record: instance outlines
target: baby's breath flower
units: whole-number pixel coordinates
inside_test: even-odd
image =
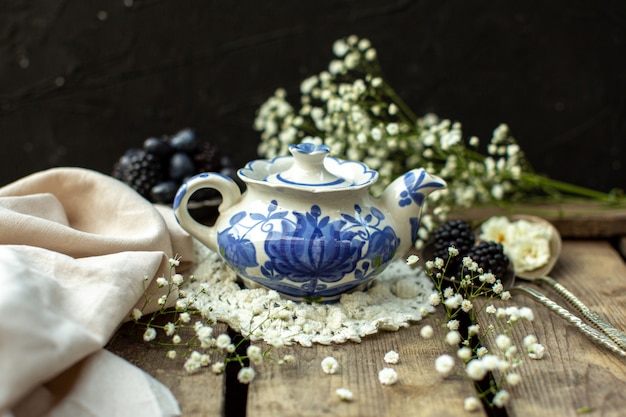
[[[219,374],[223,373],[225,371],[226,365],[225,363],[220,361],[221,362],[215,362],[212,366],[211,368],[214,373]]]
[[[517,385],[521,382],[521,378],[520,374],[516,373],[513,372],[506,375],[506,381],[509,385],[513,386]]]
[[[158,305],[163,306],[166,304],[168,296],[166,295],[164,295],[160,297],[159,298],[157,301]]]
[[[446,327],[450,330],[458,330],[459,328],[459,321],[455,319],[451,319],[453,320],[449,320],[446,324]]]
[[[174,359],[176,358],[177,354],[176,350],[169,350],[167,353],[167,357],[170,359]]]
[[[419,261],[419,257],[416,255],[410,255],[407,259],[406,261],[407,265],[412,266],[416,265]]]
[[[445,300],[444,303],[448,308],[453,309],[458,309],[461,304],[463,300],[463,296],[462,295],[457,293],[453,296]]]
[[[536,343],[537,343],[537,338],[533,334],[529,334],[523,338],[523,345],[526,347],[528,347]]]
[[[492,401],[493,405],[499,408],[501,408],[505,406],[508,401],[510,397],[510,395],[507,391],[502,389],[503,390],[498,391],[494,397]]]
[[[463,346],[457,350],[457,356],[458,358],[463,360],[464,361],[468,361],[472,356],[473,354],[472,349],[466,346]]]
[[[396,371],[392,368],[390,368],[386,367],[379,371],[378,378],[379,378],[379,382],[383,385],[391,385],[395,384],[398,380],[398,376]]]
[[[466,368],[466,373],[469,378],[476,381],[482,380],[487,374],[487,370],[483,363],[481,359],[473,359],[467,363]]]
[[[140,319],[142,316],[143,315],[142,311],[137,308],[134,308],[131,313],[131,315],[132,319],[136,321]]]
[[[164,286],[168,285],[168,281],[164,277],[160,277],[156,279],[157,286],[160,288],[164,287]]]
[[[426,339],[428,339],[432,338],[434,331],[431,325],[424,325],[420,330],[420,336]]]
[[[462,340],[461,336],[459,332],[455,330],[454,330],[447,332],[445,339],[448,344],[453,346],[458,345],[461,341]]]
[[[191,317],[190,313],[186,312],[184,312],[179,315],[179,318],[182,323],[189,323],[191,319]],[[178,306],[177,304],[177,308],[178,310]]]
[[[283,361],[286,363],[293,363],[295,361],[295,357],[293,355],[289,354],[285,355],[284,354]]]
[[[536,359],[538,360],[543,358],[545,353],[545,349],[544,346],[538,343],[534,343],[527,347],[528,351],[528,356],[532,359]]]
[[[184,281],[184,279],[183,275],[179,274],[176,274],[172,276],[172,282],[176,285],[180,286]]]
[[[169,262],[170,267],[176,267],[180,265],[180,261],[179,259],[171,258],[170,257]]]
[[[329,374],[334,374],[338,371],[339,367],[339,365],[337,361],[334,357],[328,357],[324,358],[321,363],[321,366],[324,373]]]
[[[338,396],[340,400],[349,402],[353,400],[353,393],[349,389],[343,388],[339,388],[335,391]]]
[[[495,306],[491,305],[490,305],[486,307],[485,310],[486,313],[491,315],[495,314],[497,310],[496,310]]]
[[[441,300],[441,298],[439,294],[437,293],[432,293],[429,297],[429,302],[432,306],[436,306],[440,304]]]
[[[174,335],[172,338],[172,343],[175,344],[180,344],[182,340],[181,341],[181,337],[178,335]]]
[[[176,328],[173,322],[168,322],[164,327],[165,334],[168,336],[172,336],[174,333],[176,329]]]
[[[255,378],[256,374],[256,373],[253,368],[249,367],[242,367],[239,371],[237,375],[237,378],[239,382],[245,384],[249,384]]]
[[[217,337],[216,342],[216,346],[221,349],[227,349],[228,347],[231,343],[231,339],[229,335],[227,334],[221,334]]]
[[[472,412],[477,411],[481,409],[482,405],[481,401],[478,398],[474,397],[466,397],[464,401],[464,410],[470,412]]]
[[[480,325],[478,324],[475,324],[468,326],[468,335],[471,336],[477,336],[480,330]]]
[[[246,353],[251,363],[257,366],[262,364],[263,362],[263,355],[262,351],[260,347],[256,345],[250,345],[247,349]]]
[[[143,335],[143,340],[147,342],[149,342],[155,339],[157,334],[156,329],[152,328],[153,327],[147,327]]]
[[[399,354],[396,352],[392,350],[388,352],[387,352],[384,357],[384,362],[390,364],[397,364],[399,360]]]
[[[511,340],[509,336],[502,334],[498,334],[500,335],[496,336],[495,342],[499,349],[503,350],[501,351],[506,351],[511,345]]]
[[[454,368],[455,362],[453,357],[447,354],[443,354],[438,357],[435,361],[435,370],[440,374],[445,377],[450,375]]]

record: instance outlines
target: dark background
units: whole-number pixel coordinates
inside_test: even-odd
[[[467,1],[463,0],[395,1],[386,0],[246,1],[170,0],[2,0],[0,8],[0,186],[27,174],[54,166],[82,166],[109,173],[114,162],[127,148],[140,145],[146,137],[172,133],[184,127],[195,127],[202,138],[219,144],[240,165],[255,157],[259,134],[251,129],[256,109],[280,86],[287,89],[291,103],[297,106],[299,81],[328,67],[333,40],[351,34],[369,38],[377,49],[386,77],[419,116],[429,111],[462,123],[465,136],[478,135],[485,143],[499,122],[506,122],[537,170],[555,178],[606,191],[614,187],[626,188],[626,2],[620,0]]]

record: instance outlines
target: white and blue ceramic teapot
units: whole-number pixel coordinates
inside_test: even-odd
[[[445,182],[421,169],[411,170],[392,182],[379,198],[373,198],[367,190],[377,179],[378,173],[360,162],[342,160],[328,155],[329,147],[310,143],[289,146],[292,156],[278,157],[272,160],[254,160],[238,171],[238,176],[247,185],[244,193],[232,179],[217,173],[202,173],[192,178],[180,187],[174,202],[174,212],[181,226],[202,243],[219,254],[241,277],[248,287],[260,286],[275,290],[288,298],[306,301],[335,301],[345,292],[367,288],[375,277],[392,261],[405,255],[416,241],[422,202],[433,189],[445,187]],[[188,212],[187,205],[191,194],[202,188],[216,189],[222,196],[218,218],[213,226],[206,226],[196,221]]]

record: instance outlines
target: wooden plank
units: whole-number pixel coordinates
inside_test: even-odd
[[[564,238],[601,238],[626,236],[626,208],[623,204],[619,206],[613,206],[591,202],[566,202],[559,204],[547,204],[543,203],[529,204],[517,204],[507,207],[485,206],[462,210],[451,214],[449,218],[462,218],[470,220],[483,220],[494,215],[529,214],[542,217],[552,222]]]
[[[615,355],[607,349],[594,343],[575,328],[540,304],[527,297],[516,295],[512,304],[531,307],[535,314],[535,321],[515,326],[512,336],[520,346],[524,336],[533,333],[546,348],[546,357],[542,360],[525,359],[519,370],[523,383],[509,389],[512,396],[507,409],[509,417],[524,416],[576,416],[583,411],[590,410],[590,416],[622,416],[626,407],[626,359]],[[565,241],[562,255],[552,275],[556,279],[581,298],[590,308],[595,309],[621,330],[626,330],[626,266],[618,254],[606,241]],[[567,304],[548,290],[540,290],[563,306]],[[481,320],[488,320],[483,314]],[[491,344],[490,349],[498,349]]]
[[[387,332],[365,337],[360,344],[352,343],[330,346],[296,347],[291,350],[296,357],[296,362],[279,367],[263,366],[249,388],[247,410],[247,417],[316,416],[366,417],[397,416],[484,416],[483,412],[468,413],[463,410],[463,399],[475,394],[473,385],[462,377],[449,377],[444,380],[434,369],[434,360],[443,353],[450,352],[450,347],[443,342],[444,328],[440,325],[441,313],[429,317],[417,324],[397,332]],[[383,386],[378,379],[378,372],[385,367],[392,367],[397,371],[399,379],[395,385]],[[320,362],[327,356],[333,356],[340,364],[339,373],[332,375],[323,373]],[[335,392],[338,388],[349,388],[354,394],[354,402],[341,402]],[[383,356],[392,349],[399,353],[400,361],[397,365],[384,364]],[[423,339],[418,332],[423,324],[431,324],[436,332],[432,339]]]
[[[130,323],[125,323],[118,331],[106,347],[107,349],[146,371],[170,389],[178,401],[184,417],[193,417],[220,416],[224,414],[225,406],[225,393],[226,379],[225,374],[216,375],[209,369],[203,367],[199,373],[189,374],[183,369],[184,358],[180,356],[173,360],[166,357],[167,348],[150,345],[142,340],[142,335],[145,329]],[[214,334],[224,333],[227,329],[225,325],[219,324],[214,326]],[[212,362],[218,360],[219,356],[211,355]]]

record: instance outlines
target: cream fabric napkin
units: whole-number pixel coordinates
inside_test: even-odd
[[[43,416],[173,416],[181,414],[177,402],[166,387],[138,368],[102,348],[143,295],[143,277],[148,275],[152,289],[157,290],[152,278],[168,275],[170,258],[179,255],[183,258],[179,271],[193,263],[193,241],[177,224],[171,209],[152,205],[124,184],[108,176],[80,168],[57,168],[33,174],[0,188],[0,376],[0,416],[28,417]]]

